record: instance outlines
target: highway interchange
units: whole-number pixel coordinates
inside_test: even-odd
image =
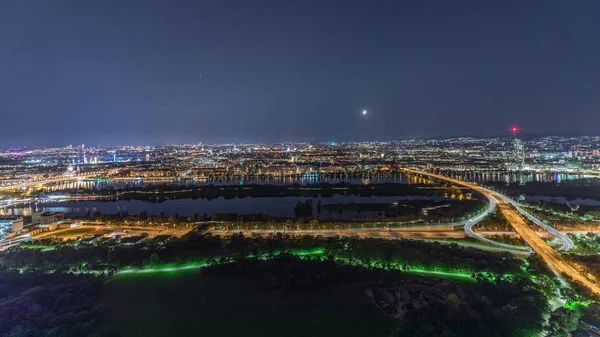
[[[426,176],[470,188],[481,193],[487,197],[496,198],[500,210],[516,231],[534,251],[550,266],[555,270],[579,282],[595,294],[600,295],[600,288],[594,283],[590,281],[569,264],[534,231],[526,222],[522,216],[525,216],[541,227],[555,235],[563,242],[562,250],[570,250],[573,246],[572,241],[565,235],[544,224],[539,220],[530,215],[523,210],[513,201],[509,198],[499,193],[472,183],[462,181],[431,173],[424,172],[411,169],[405,169],[405,171],[414,174]]]

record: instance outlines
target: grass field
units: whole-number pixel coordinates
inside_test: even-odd
[[[345,285],[294,294],[284,293],[259,286],[247,280],[239,280],[217,276],[200,276],[195,270],[182,273],[119,276],[107,282],[105,301],[114,307],[108,323],[116,328],[124,337],[197,336],[299,337],[338,336],[352,337],[365,336],[373,337],[388,336],[394,325],[393,320],[385,316],[370,302],[359,285]]]
[[[88,234],[90,234],[95,231],[95,227],[76,227],[78,228],[73,228],[58,232],[54,234],[57,237],[65,237],[82,236]]]
[[[81,226],[81,227],[62,229],[54,230],[56,231],[45,232],[35,236],[36,239],[42,239],[50,237],[67,238],[75,238],[75,237],[93,233],[95,231],[95,227],[87,226]]]

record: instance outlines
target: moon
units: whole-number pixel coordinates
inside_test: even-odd
[[[367,110],[363,110],[362,113],[362,115],[366,115],[367,114]]]

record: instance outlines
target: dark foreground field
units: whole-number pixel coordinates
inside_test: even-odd
[[[199,276],[196,271],[174,274],[154,274],[117,277],[106,284],[105,301],[114,306],[108,322],[120,332],[123,337],[200,336],[297,337],[316,336],[388,336],[394,325],[392,319],[385,316],[370,303],[361,286],[344,285],[298,293],[283,293],[277,290],[272,290],[244,279],[240,280],[214,275]]]

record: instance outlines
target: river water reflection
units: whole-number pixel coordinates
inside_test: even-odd
[[[293,209],[297,202],[306,200],[306,197],[256,198],[229,199],[219,198],[211,200],[203,199],[190,199],[168,200],[158,203],[135,200],[122,200],[105,202],[99,201],[79,201],[35,203],[12,208],[0,209],[0,215],[30,215],[32,211],[57,211],[64,212],[69,216],[77,216],[98,210],[104,214],[109,214],[126,211],[130,214],[137,214],[145,210],[152,215],[171,215],[177,213],[182,216],[190,216],[195,213],[204,214],[223,213],[256,214],[261,213],[279,217],[294,217]],[[308,175],[297,177],[279,177],[236,179],[223,179],[195,181],[190,179],[173,179],[165,181],[155,181],[139,179],[120,180],[116,179],[96,179],[51,185],[45,189],[49,192],[57,192],[65,190],[98,190],[109,188],[142,187],[152,185],[194,185],[198,186],[215,185],[237,185],[260,184],[287,185],[295,184],[308,185],[319,183],[337,183],[344,182],[356,184],[373,184],[386,183],[409,184],[426,184],[432,181],[411,175],[365,174],[367,175],[332,175],[328,176]],[[565,180],[583,178],[587,176],[575,174],[554,174],[480,173],[470,173],[452,174],[454,178],[481,183],[496,181],[514,182],[553,181],[559,182]],[[335,195],[327,198],[312,198],[314,206],[320,199],[322,204],[355,203],[392,203],[396,201],[413,199],[441,201],[445,197],[405,196],[383,197],[370,197]],[[376,212],[344,212],[340,214],[323,211],[322,215],[331,218],[344,219],[360,216],[377,216]]]
[[[458,173],[448,173],[444,174],[456,179],[472,182],[482,183],[491,182],[501,182],[512,183],[519,182],[523,183],[536,182],[555,182],[559,183],[566,180],[570,180],[586,178],[598,178],[598,175],[571,174],[571,173],[518,173],[496,172],[462,172]]]

